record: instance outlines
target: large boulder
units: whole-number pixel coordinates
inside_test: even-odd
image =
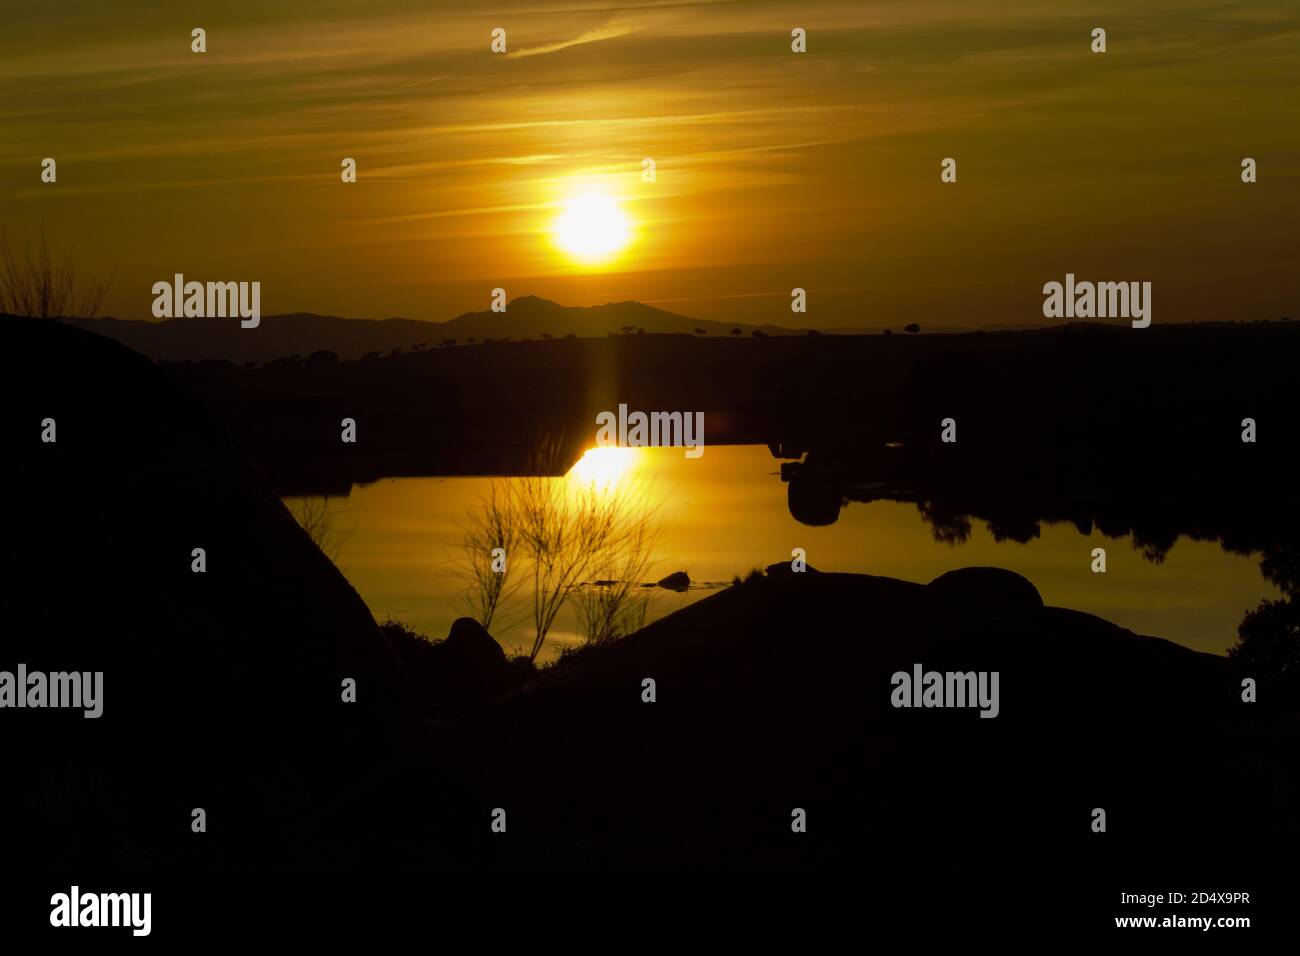
[[[340,807],[422,744],[425,732],[405,670],[357,593],[302,529],[222,425],[163,370],[118,343],[66,324],[8,317],[0,319],[0,339],[9,362],[0,382],[0,440],[6,452],[10,512],[7,523],[9,617],[0,639],[0,669],[103,672],[103,715],[96,720],[52,710],[0,710],[10,775],[0,794],[0,817],[24,822],[6,836],[6,858],[15,861],[133,863],[141,861],[302,859],[301,853],[369,842],[353,828],[366,815],[340,813]],[[190,832],[192,808],[204,808],[209,829],[201,838]],[[41,441],[46,419],[54,420],[55,442]],[[345,701],[347,682],[355,682],[355,702]]]
[[[1231,805],[1240,781],[1195,759],[1211,738],[1234,770],[1290,794],[1295,762],[1285,746],[1235,751],[1227,743],[1251,717],[1227,660],[1124,630],[1089,614],[1039,605],[1023,587],[992,615],[964,600],[936,599],[940,586],[825,571],[800,578],[753,575],[741,586],[722,589],[620,640],[585,651],[455,724],[445,739],[448,763],[476,792],[509,794],[513,804],[527,808],[529,827],[507,841],[482,841],[507,859],[525,863],[767,863],[860,866],[863,859],[994,858],[1034,874],[1049,866],[1070,874],[1101,859],[1120,868],[1151,859],[1152,848],[1228,862],[1255,838],[1295,825],[1297,813],[1205,815],[1204,806]],[[895,675],[928,671],[999,673],[999,715],[982,720],[975,705],[906,709],[895,704]],[[1088,818],[1093,806],[1105,806],[1112,819],[1141,821],[1098,852]],[[807,810],[808,832],[791,835],[792,809]],[[1157,740],[1162,759],[1152,761],[1150,747],[1116,745],[1131,740]],[[1196,726],[1197,735],[1167,735],[1174,723]],[[982,576],[996,588],[1015,576]],[[647,703],[647,680],[653,680],[658,702]]]
[[[506,665],[506,657],[502,648],[485,628],[476,620],[466,617],[462,617],[454,621],[443,646],[449,656],[475,666],[486,668],[498,667]]]
[[[1042,598],[1036,588],[1028,579],[1014,572],[1001,568],[977,566],[950,571],[934,579],[927,587],[936,594],[962,602],[997,605],[1043,606]]]
[[[489,701],[516,688],[534,674],[531,666],[516,666],[509,661],[500,645],[481,624],[471,618],[463,617],[454,621],[447,638],[441,641],[431,641],[395,622],[384,624],[382,629],[406,665],[424,713],[435,720],[444,721],[455,719],[471,708]]]

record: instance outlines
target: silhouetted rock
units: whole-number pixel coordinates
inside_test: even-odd
[[[406,665],[422,710],[430,717],[443,721],[455,719],[469,709],[487,702],[518,687],[535,673],[531,665],[522,668],[517,661],[509,661],[500,645],[476,620],[464,617],[454,621],[446,640],[430,641],[399,622],[389,621],[380,627]]]
[[[968,567],[947,572],[930,582],[928,586],[931,590],[947,598],[973,603],[1042,606],[1043,601],[1035,586],[1023,576],[1009,570],[993,567]]]
[[[502,648],[481,624],[472,618],[462,617],[455,620],[450,629],[449,635],[443,645],[449,657],[485,669],[504,667],[508,661]]]
[[[0,817],[25,821],[6,838],[8,860],[134,862],[298,859],[369,840],[388,819],[339,814],[341,805],[422,746],[424,732],[407,675],[358,594],[306,534],[221,424],[163,370],[111,340],[59,322],[6,318],[0,324],[4,353],[22,358],[0,381],[0,443],[7,451],[7,487],[15,504],[6,527],[6,544],[23,557],[7,575],[6,591],[42,615],[39,623],[6,626],[0,636],[0,660],[53,670],[103,671],[104,709],[99,719],[39,710],[4,712],[6,758],[23,771],[0,790]],[[189,832],[191,807],[206,808],[210,831],[198,839]],[[57,442],[42,443],[40,422],[48,417],[57,423]],[[206,570],[195,572],[195,549],[203,549]],[[348,681],[355,682],[355,702],[344,701]]]
[[[679,592],[683,592],[687,590],[691,582],[688,574],[684,571],[679,571],[668,575],[657,582],[658,586],[662,588]]]
[[[1102,863],[1123,874],[1154,855],[1171,866],[1227,865],[1255,840],[1295,830],[1296,804],[1280,798],[1267,812],[1205,813],[1205,806],[1237,806],[1242,774],[1270,793],[1295,794],[1298,783],[1293,751],[1300,730],[1240,703],[1239,677],[1227,659],[1128,631],[1094,616],[1032,602],[1023,590],[991,617],[978,594],[968,601],[957,588],[938,601],[933,586],[878,577],[824,572],[805,576],[756,576],[684,608],[619,641],[584,651],[450,728],[441,741],[447,761],[480,793],[509,793],[531,822],[506,843],[484,835],[480,845],[499,860],[526,863],[808,863],[860,866],[867,858],[925,861],[959,856],[1074,875]],[[975,707],[899,708],[892,704],[893,673],[925,670],[999,673],[1000,711],[994,719],[981,719]],[[1090,809],[1104,806],[1113,825],[1103,848],[1090,828]],[[791,836],[791,814],[794,807],[808,810],[808,832]],[[658,704],[643,704],[640,689],[648,676],[658,684]],[[1195,733],[1170,735],[1170,724],[1195,727]]]

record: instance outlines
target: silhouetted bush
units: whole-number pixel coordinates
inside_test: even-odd
[[[339,360],[337,353],[327,350],[319,350],[310,354],[303,364],[307,367],[314,367],[337,364]]]
[[[1281,704],[1294,710],[1300,703],[1300,605],[1293,597],[1281,600],[1266,599],[1253,611],[1247,612],[1238,629],[1239,641],[1228,650],[1229,657],[1241,667],[1245,676],[1254,677],[1260,686],[1262,703]],[[1271,693],[1275,699],[1271,700],[1266,696]]]
[[[102,302],[112,277],[105,280],[78,281],[70,251],[62,261],[52,259],[43,231],[36,249],[24,248],[20,254],[10,245],[4,232],[0,229],[0,313],[39,318],[93,318]]]
[[[1265,578],[1273,583],[1288,596],[1295,597],[1300,591],[1300,548],[1289,546],[1281,546],[1265,550],[1261,562],[1261,570]]]

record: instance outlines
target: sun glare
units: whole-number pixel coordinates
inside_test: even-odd
[[[628,475],[635,463],[636,456],[634,448],[615,446],[591,448],[569,470],[567,477],[580,483],[594,485],[602,491],[615,485]]]
[[[572,259],[583,264],[599,264],[609,261],[627,246],[631,238],[631,223],[615,199],[599,192],[585,192],[566,201],[562,212],[552,224],[552,234],[556,245]]]

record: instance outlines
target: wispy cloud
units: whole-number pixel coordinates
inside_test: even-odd
[[[1300,72],[1295,69],[1300,10],[1293,0],[1151,0],[1138,12],[1128,0],[744,0],[740,2],[502,0],[486,12],[458,0],[227,0],[208,17],[209,54],[189,53],[190,16],[162,15],[152,0],[64,0],[58,20],[39,5],[18,5],[0,37],[0,208],[17,229],[46,223],[85,250],[126,248],[163,275],[181,251],[194,268],[219,260],[241,270],[278,270],[278,294],[294,308],[443,317],[469,304],[432,301],[433,280],[525,274],[568,279],[540,240],[555,205],[582,176],[613,178],[642,230],[640,251],[626,265],[644,279],[634,296],[665,301],[759,302],[776,280],[826,289],[980,289],[988,250],[1024,263],[1089,244],[1141,257],[1144,238],[1159,231],[1173,245],[1257,234],[1261,247],[1217,248],[1206,259],[1255,277],[1290,248],[1280,225],[1300,217],[1292,162],[1300,153]],[[1235,159],[1252,150],[1268,175],[1255,189],[1229,191]],[[938,160],[958,157],[961,184],[938,192]],[[1087,51],[1091,25],[1109,28],[1111,49],[1103,58]],[[59,159],[59,184],[40,183],[38,163],[46,155]],[[788,32],[796,24],[809,30],[809,53],[791,53]],[[393,290],[394,275],[425,284],[421,299]],[[511,53],[490,53],[491,28],[507,28]],[[359,182],[340,183],[340,158],[357,159]],[[642,157],[658,161],[658,181],[641,182]]]
[[[641,30],[644,26],[620,25],[608,25],[597,29],[590,30],[575,38],[509,52],[507,56],[511,58],[520,58],[553,53],[572,47],[630,35]]]

